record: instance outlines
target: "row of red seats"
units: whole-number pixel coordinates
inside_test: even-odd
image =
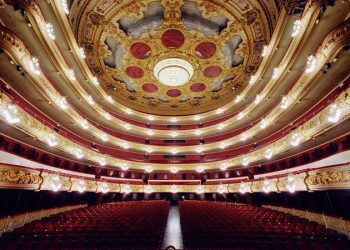
[[[0,250],[20,250],[69,249],[160,249],[164,233],[170,206],[169,202],[165,201],[135,201],[133,202],[121,202],[111,203],[88,207],[62,213],[34,221],[3,235],[0,239]]]
[[[342,249],[350,249],[350,245],[348,240],[345,235],[338,234],[335,230],[325,228],[323,225],[277,211],[273,210],[246,205],[241,205],[225,202],[197,201],[180,201],[180,208],[181,224],[185,248],[190,249],[271,249],[315,249],[319,250]]]

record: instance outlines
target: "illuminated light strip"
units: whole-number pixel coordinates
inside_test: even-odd
[[[334,126],[328,121],[327,116],[329,107],[326,108],[297,129],[296,132],[301,133],[300,131],[303,131],[302,135],[303,139],[299,143],[306,141],[312,138],[314,134],[319,134]],[[18,109],[18,113],[24,121],[32,121],[30,122],[24,122],[14,126],[24,129],[27,133],[36,137],[45,143],[48,133],[52,133],[50,129],[36,120],[27,113],[21,109]],[[86,155],[86,159],[101,163],[101,165],[108,163],[111,166],[119,166],[125,163],[130,165],[136,169],[145,169],[145,164],[118,159],[102,154],[86,148],[82,148],[82,152]],[[253,162],[263,158],[267,148],[274,148],[275,152],[282,152],[289,149],[292,146],[287,142],[289,142],[293,134],[289,134],[284,137],[265,147],[245,155],[247,159],[249,156],[249,162]],[[184,169],[191,170],[199,166],[203,167],[203,169],[215,169],[222,163],[230,164],[230,166],[236,166],[240,164],[239,160],[241,157],[240,156],[227,160],[207,163],[193,164],[179,164],[175,167],[178,167],[180,171]],[[350,88],[345,92],[341,93],[334,102],[343,107],[344,117],[349,117],[350,113]],[[56,134],[57,139],[60,143],[55,146],[63,151],[70,152],[80,146],[59,134]],[[173,164],[153,164],[154,170],[163,169],[169,167],[173,167]],[[4,105],[9,105],[10,101],[7,97],[1,96],[0,109]],[[99,161],[104,158],[105,160],[103,164]],[[303,129],[308,127],[308,130]],[[314,121],[320,121],[317,123]]]
[[[219,147],[221,148],[220,144]]]
[[[73,51],[75,51],[74,49]]]
[[[292,193],[298,191],[315,190],[319,190],[319,184],[315,189],[314,185],[308,185],[305,180],[316,173],[321,173],[325,172],[336,173],[340,170],[349,167],[347,163],[332,165],[326,165],[324,170],[306,168],[299,172],[296,168],[289,169],[290,172],[279,175],[275,171],[268,176],[249,181],[247,177],[243,178],[213,179],[208,179],[205,186],[200,184],[200,180],[149,180],[149,184],[146,185],[140,180],[102,176],[101,180],[96,180],[93,176],[60,169],[41,164],[43,166],[38,169],[36,161],[31,163],[28,167],[9,164],[10,163],[2,163],[0,170],[3,168],[8,169],[9,167],[17,172],[24,172],[30,175],[41,176],[44,181],[40,184],[36,184],[30,188],[37,190],[68,191],[67,192],[75,191],[88,192],[113,192],[120,193],[124,186],[129,186],[131,190],[145,190],[148,185],[152,187],[152,192],[170,192],[171,185],[177,185],[179,192],[193,192],[202,193],[206,192],[210,193],[222,190],[225,192],[233,193],[262,192],[266,191],[271,192],[288,192]],[[21,157],[16,156],[15,163],[22,162]],[[23,188],[22,184],[17,183],[19,188]],[[322,188],[327,189],[330,185],[326,185]],[[276,186],[279,181],[281,185]],[[69,185],[61,185],[64,183]],[[9,156],[14,156],[10,153]],[[261,188],[266,185],[266,188]],[[252,185],[255,183],[259,185]]]

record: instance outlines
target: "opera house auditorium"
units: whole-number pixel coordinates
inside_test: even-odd
[[[0,250],[220,250],[350,250],[350,0],[0,0]]]

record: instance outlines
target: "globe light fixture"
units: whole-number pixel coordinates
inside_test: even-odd
[[[176,58],[170,58],[162,60],[155,65],[154,70],[154,76],[164,85],[173,87],[180,86],[188,82],[192,77],[194,73],[194,70],[192,65],[188,62],[182,59]]]

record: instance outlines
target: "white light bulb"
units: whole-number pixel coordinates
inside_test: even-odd
[[[218,189],[217,190],[218,193],[221,194],[226,193],[227,192],[227,188],[223,185],[219,185]]]
[[[305,72],[309,74],[309,73],[313,72],[316,66],[317,62],[317,58],[315,56],[311,55],[307,58],[307,65],[305,71]]]
[[[197,186],[196,188],[196,192],[197,194],[201,194],[205,192],[205,190],[204,186]]]
[[[203,148],[199,146],[200,147],[198,147],[194,150],[198,153],[204,152],[203,151],[204,149]]]
[[[235,99],[235,103],[237,103],[241,101],[242,97],[239,95],[237,95]]]
[[[56,192],[60,190],[59,189],[62,187],[62,183],[60,178],[59,175],[53,175],[51,178],[51,187],[55,193]]]
[[[249,158],[247,157],[245,157],[242,161],[242,165],[245,166],[247,166],[250,162]]]
[[[154,191],[153,190],[152,186],[148,185],[146,185],[144,189],[144,192],[148,194],[150,194]]]
[[[289,174],[287,178],[287,182],[286,186],[287,190],[291,193],[294,193],[296,190],[296,180],[295,176],[291,173],[292,174]]]
[[[20,122],[20,118],[18,110],[16,106],[17,105],[11,104],[4,108],[3,113],[5,118],[8,123],[13,124]]]
[[[87,129],[89,128],[89,124],[87,120],[85,119],[84,119],[81,124],[82,128],[86,130]]]
[[[269,148],[271,149],[267,149],[265,152],[265,158],[267,159],[271,159],[272,155],[273,157],[273,151],[274,153],[273,149]]]
[[[250,190],[248,183],[241,183],[239,188],[239,192],[242,194],[244,194],[250,191],[249,188]]]
[[[145,169],[146,172],[149,173],[153,172],[153,168],[151,166],[147,166]]]
[[[282,109],[286,109],[289,105],[289,100],[287,96],[283,96],[281,101],[280,106]]]
[[[87,188],[86,185],[85,181],[81,180],[78,182],[78,192],[82,193],[86,191]]]
[[[73,81],[77,80],[76,79],[76,77],[73,69],[70,69],[68,72],[69,79]]]
[[[123,171],[127,171],[129,168],[127,164],[125,163],[121,165],[121,167]]]
[[[124,128],[127,130],[131,130],[132,129],[131,125],[126,123],[125,125],[124,123]]]
[[[65,13],[66,14],[68,15],[69,14],[69,10],[67,0],[60,0],[61,4],[61,6],[63,10]]]
[[[101,189],[100,189],[102,193],[106,193],[109,192],[110,188],[109,190],[109,186],[108,183],[104,183],[106,182],[102,183],[101,183],[100,187],[101,185]]]
[[[93,105],[95,103],[93,97],[92,96],[88,96],[87,99],[88,103],[91,105]]]
[[[59,103],[60,108],[64,110],[67,110],[68,108],[68,103],[66,97],[61,97]]]
[[[80,148],[76,149],[74,155],[75,153],[75,155],[78,159],[82,159],[84,157],[84,153],[83,153],[82,149],[78,149]]]
[[[106,159],[104,157],[100,157],[102,158],[99,158],[99,163],[101,166],[105,166],[107,163]]]
[[[204,167],[200,166],[196,168],[196,170],[198,173],[202,173],[204,171]]]
[[[50,147],[53,147],[57,145],[58,143],[56,136],[53,134],[49,134],[47,137],[47,142]]]
[[[53,25],[50,23],[46,23],[46,26],[45,24],[47,35],[53,40],[55,40],[55,37]]]
[[[218,131],[219,130],[222,130],[225,126],[225,124],[221,123],[217,126]]]
[[[331,104],[328,112],[328,116],[327,120],[330,122],[335,123],[339,122],[340,118],[341,120],[342,115],[342,111],[338,106],[337,104],[332,104],[332,106]]]
[[[244,113],[243,112],[239,112],[238,116],[237,117],[238,120],[240,120],[244,117]]]
[[[216,110],[216,114],[220,114],[224,112],[224,109],[220,108]]]
[[[175,173],[174,174],[178,172],[179,171],[178,168],[174,167],[170,169],[171,173]]]
[[[268,180],[267,179],[263,182],[263,186],[262,188],[263,192],[268,193],[271,191],[272,187],[272,183]]]
[[[256,79],[255,75],[252,75],[249,81],[249,84],[252,85],[255,83]]]
[[[261,100],[261,95],[257,94],[259,95],[256,95],[256,97],[254,101],[254,104],[258,104]]]
[[[224,171],[228,168],[228,164],[224,163],[223,162],[220,166],[220,168],[223,172]]]
[[[86,57],[84,49],[81,47],[79,49],[79,54],[81,58],[85,59]]]
[[[109,140],[108,135],[105,133],[104,132],[101,136],[102,141],[103,141],[105,142]]]
[[[41,72],[38,58],[34,57],[32,57],[29,62],[29,67],[34,74],[39,75],[41,74]]]
[[[302,20],[295,20],[293,26],[293,30],[291,36],[294,37],[298,35],[301,29],[302,22],[300,21]]]
[[[147,130],[146,134],[147,132],[147,135],[151,136],[155,134],[154,133],[152,130]]]
[[[106,112],[104,115],[104,116],[107,120],[111,120],[111,115],[110,114]]]
[[[154,151],[152,147],[146,147],[145,150],[147,153],[152,153]]]
[[[173,132],[170,133],[170,136],[174,138],[178,136],[178,133],[173,131]]]
[[[262,129],[266,128],[268,123],[267,120],[268,119],[263,118],[260,122],[260,128],[262,128]]]
[[[199,136],[200,134],[201,136],[201,132],[202,133],[200,129],[196,129],[198,130],[195,130],[195,135]]]
[[[291,141],[291,145],[294,146],[298,146],[300,143],[302,139],[303,138],[301,134],[297,133],[293,133],[292,136]]]
[[[106,98],[109,103],[113,103],[114,101],[112,97],[111,96],[107,96]]]
[[[170,192],[173,193],[178,193],[179,189],[178,191],[178,186],[174,185],[172,187],[171,185]]]
[[[263,48],[262,52],[261,56],[262,54],[262,57],[265,57],[267,55],[268,47],[266,44]]]
[[[123,193],[128,194],[132,192],[132,190],[130,186],[129,185],[125,185],[124,187],[123,185],[122,192]]]
[[[272,79],[277,79],[279,75],[280,71],[279,68],[275,67],[277,68],[274,68],[273,72]]]
[[[249,136],[245,131],[240,137],[241,142],[242,141],[245,141]]]
[[[198,121],[202,118],[198,115],[196,115],[192,118],[196,121]]]
[[[171,154],[175,154],[174,155],[178,153],[178,150],[177,149],[173,147],[173,148],[170,149]]]

